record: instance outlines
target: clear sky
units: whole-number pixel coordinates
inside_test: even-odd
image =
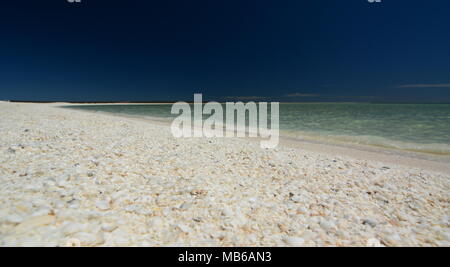
[[[46,100],[51,101],[135,101],[158,100],[192,100],[194,93],[203,93],[205,99],[268,99],[282,101],[339,101],[450,102],[450,0],[384,0],[380,3],[370,3],[366,0],[179,0],[150,1],[136,0],[83,0],[79,3],[70,3],[66,0],[0,1],[0,99]]]

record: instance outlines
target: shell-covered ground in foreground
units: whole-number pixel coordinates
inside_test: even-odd
[[[168,126],[108,115],[63,109],[48,104],[21,104],[0,102],[0,246],[268,246],[450,246],[449,174],[335,156],[280,146],[275,149],[261,149],[258,142],[241,139],[205,139],[201,138],[173,139]]]

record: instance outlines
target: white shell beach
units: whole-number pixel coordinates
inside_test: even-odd
[[[241,138],[173,138],[168,126],[147,121],[105,114],[58,108],[62,104],[0,103],[0,246],[450,246],[450,165],[448,159],[434,160],[404,156],[388,152],[366,151],[328,145],[284,141],[277,149],[262,149],[258,142]]]

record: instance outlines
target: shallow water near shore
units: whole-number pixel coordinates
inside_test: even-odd
[[[281,103],[280,108],[280,135],[295,138],[303,138],[329,142],[338,142],[369,145],[381,147],[445,155],[450,155],[450,104],[378,104],[356,103]],[[134,104],[130,105],[124,104],[116,105],[74,105],[65,107],[92,111],[96,111],[120,114],[130,116],[147,117],[158,120],[169,122],[177,116],[170,113],[171,104]]]

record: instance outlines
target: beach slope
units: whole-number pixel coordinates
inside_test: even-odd
[[[210,139],[202,138],[174,139],[167,126],[130,118],[58,108],[56,104],[9,103],[0,101],[0,246],[7,246],[284,246],[450,246],[450,191],[449,172],[444,168],[437,170],[417,166],[376,160],[376,155],[367,158],[327,152],[326,146],[316,151],[309,145],[282,145],[275,149],[261,149],[258,142],[235,138]]]

